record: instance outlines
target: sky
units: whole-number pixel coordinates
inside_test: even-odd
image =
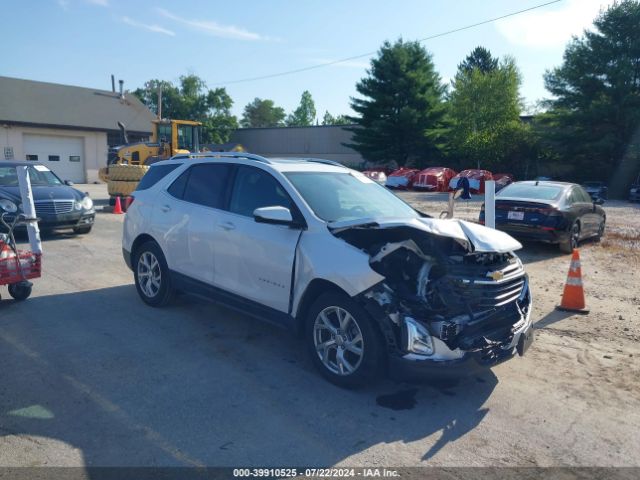
[[[311,91],[320,119],[326,110],[334,115],[351,113],[349,99],[357,94],[355,85],[366,73],[370,56],[300,73],[256,81],[231,83],[238,80],[303,68],[377,50],[385,40],[417,40],[537,5],[550,0],[411,0],[233,1],[180,0],[33,0],[3,2],[0,8],[4,20],[0,75],[109,90],[111,86],[110,75],[124,80],[125,89],[134,90],[152,77],[177,82],[182,74],[197,74],[211,87],[225,86],[234,101],[233,112],[240,117],[244,106],[256,97],[271,99],[288,112],[296,107],[304,90]],[[448,82],[455,74],[457,66],[472,49],[479,45],[488,48],[494,56],[513,55],[522,74],[521,95],[529,106],[548,96],[544,88],[543,73],[561,64],[564,50],[572,35],[581,35],[610,0],[563,0],[557,3],[519,15],[423,42],[444,82]]]

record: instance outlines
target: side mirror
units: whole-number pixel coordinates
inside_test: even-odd
[[[256,208],[253,213],[255,221],[259,223],[265,223],[285,225],[293,225],[293,218],[289,209],[281,206],[271,206],[269,207]]]
[[[593,203],[597,205],[601,205],[605,203],[605,200],[602,198],[599,197],[595,199]]]
[[[65,185],[69,186],[73,186],[74,184],[73,182],[69,180],[65,180],[64,183]]]

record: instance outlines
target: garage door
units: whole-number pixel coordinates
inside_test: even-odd
[[[25,134],[23,139],[24,151],[27,160],[37,161],[47,166],[63,180],[70,180],[77,183],[84,183],[86,179],[85,176],[85,171],[83,141],[83,137],[75,137],[51,135],[43,135]]]

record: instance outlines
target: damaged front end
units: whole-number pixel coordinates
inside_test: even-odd
[[[500,232],[454,220],[421,220],[407,224],[380,224],[376,222],[334,229],[335,235],[370,254],[370,267],[386,279],[357,297],[366,310],[377,320],[385,337],[392,368],[412,375],[463,373],[492,366],[513,357],[517,352],[522,356],[533,340],[530,318],[531,298],[527,275],[520,260],[512,251],[521,246],[514,240]],[[491,237],[493,231],[498,234],[492,252]],[[437,222],[454,222],[457,226],[442,224]]]

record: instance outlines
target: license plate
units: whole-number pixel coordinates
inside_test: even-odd
[[[511,220],[523,220],[524,218],[524,212],[513,211],[509,211],[508,214],[508,219]]]

